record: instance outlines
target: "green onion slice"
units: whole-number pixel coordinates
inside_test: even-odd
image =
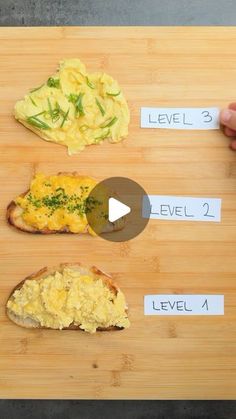
[[[91,82],[87,76],[86,77],[86,82],[88,86],[92,89],[96,88],[95,87],[95,85]]]
[[[85,114],[82,102],[82,99],[84,95],[84,93],[80,93],[79,95],[75,94],[70,94],[68,97],[68,101],[73,103],[75,107],[75,116],[76,116],[78,112],[80,116],[84,116]]]
[[[110,127],[114,125],[118,119],[115,115],[106,125],[102,125],[101,128],[105,128]]]
[[[66,120],[67,120],[70,108],[70,106],[67,111],[64,115],[62,122],[60,126],[60,128],[62,128]]]
[[[82,102],[82,99],[84,95],[84,93],[80,93],[78,96],[78,98],[75,103],[76,115],[78,112],[80,116],[84,116],[85,115]]]
[[[29,96],[29,98],[34,106],[37,107],[37,106],[35,102],[31,96]]]
[[[30,116],[32,117],[28,117],[26,121],[31,125],[37,128],[45,130],[50,129],[52,128],[48,125],[48,124],[41,120],[36,116]]]
[[[34,88],[30,90],[30,93],[32,93],[40,89],[45,85],[43,84],[38,87]]]
[[[105,111],[103,107],[97,98],[95,100],[98,107],[103,117],[105,115]]]
[[[51,77],[47,80],[47,86],[49,87],[60,88],[60,79],[55,79]]]
[[[120,91],[116,93],[108,92],[105,93],[109,96],[117,97],[115,96],[117,96],[122,92]]]
[[[101,135],[97,137],[95,137],[95,140],[103,140],[108,137],[110,133],[110,129],[109,128],[106,132]]]
[[[86,131],[89,127],[88,125],[84,124],[85,125],[81,125],[79,128],[80,132],[82,132],[82,133]]]
[[[49,113],[52,119],[53,119],[53,112],[50,100],[51,99],[47,98],[49,110]]]

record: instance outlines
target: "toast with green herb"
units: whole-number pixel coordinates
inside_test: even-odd
[[[93,178],[79,175],[75,172],[73,173],[61,173],[49,176],[39,173],[32,179],[29,190],[19,196],[13,201],[9,205],[7,209],[7,219],[9,224],[22,231],[30,233],[39,234],[67,233],[82,234],[88,233],[95,236],[98,232],[107,233],[120,230],[124,228],[125,219],[122,218],[113,223],[108,221],[107,204],[111,191],[103,190],[100,200],[96,200],[90,194],[97,183]],[[96,234],[88,223],[87,218],[87,214],[96,209]]]

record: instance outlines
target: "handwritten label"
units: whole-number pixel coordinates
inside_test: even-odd
[[[160,128],[173,129],[196,130],[210,130],[219,129],[219,109],[214,107],[210,108],[161,108],[141,107],[141,128]]]
[[[224,315],[224,295],[145,295],[144,298],[144,314],[147,315],[215,315]]]
[[[213,198],[199,198],[187,197],[165,196],[151,195],[147,196],[143,195],[142,214],[143,218],[159,219],[166,220],[198,221],[219,222],[221,221],[221,199]]]

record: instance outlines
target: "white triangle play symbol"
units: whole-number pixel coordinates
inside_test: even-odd
[[[130,213],[131,212],[131,208],[120,201],[114,198],[109,198],[108,205],[108,216],[109,222],[114,222],[124,216]]]

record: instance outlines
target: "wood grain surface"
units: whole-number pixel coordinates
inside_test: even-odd
[[[228,147],[229,142],[220,131],[183,131],[140,129],[140,106],[224,106],[236,99],[236,28],[164,28],[59,27],[55,28],[0,28],[0,145],[1,161],[0,168],[1,224],[0,249],[0,398],[20,398],[163,399],[231,399],[236,397],[236,155]],[[131,242],[115,243],[88,236],[35,236],[18,232],[7,225],[5,218],[5,209],[10,200],[26,189],[33,174],[39,171],[51,174],[61,171],[77,171],[101,180],[110,176],[127,176],[140,183],[148,193],[222,198],[222,223],[180,222],[151,220],[143,233]],[[41,84],[56,68],[59,60],[77,56],[86,64],[89,71],[103,70],[117,78],[125,93],[131,110],[130,136],[123,142],[115,145],[107,144],[89,147],[80,154],[69,158],[65,148],[42,140],[15,121],[12,114],[15,101],[23,96],[28,89]],[[16,326],[5,317],[5,304],[12,288],[26,276],[43,267],[77,261],[89,266],[93,264],[111,274],[125,293],[130,309],[131,328],[126,331],[90,335],[83,332],[64,331],[26,330]],[[143,296],[156,293],[221,293],[225,295],[225,315],[220,317],[151,317],[143,315]]]

